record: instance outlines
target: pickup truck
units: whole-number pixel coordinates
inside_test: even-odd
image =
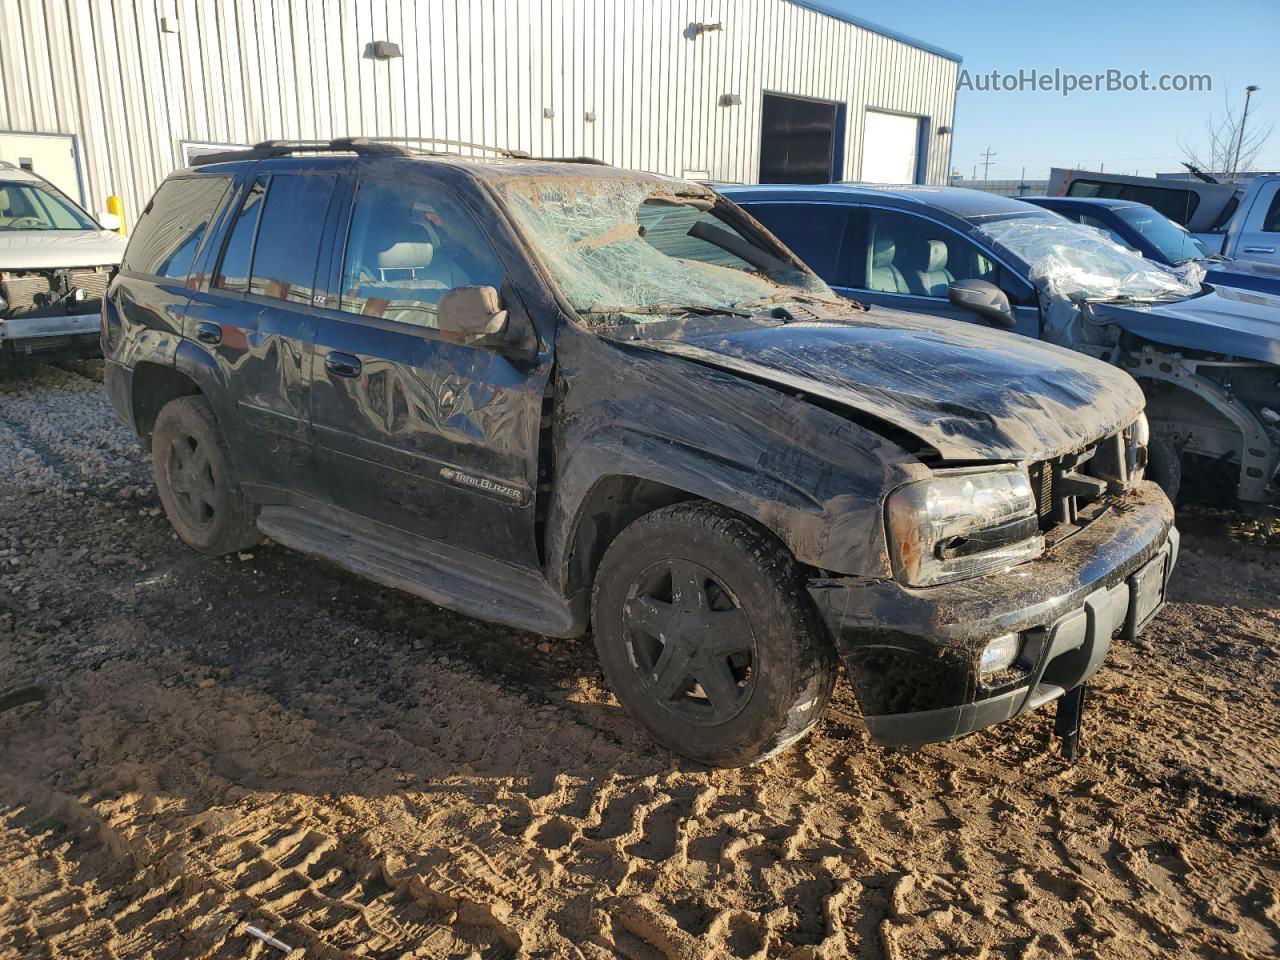
[[[1083,197],[1130,200],[1147,204],[1188,229],[1210,255],[1280,264],[1280,175],[1260,175],[1238,184],[1164,178],[1150,178],[1053,168],[1047,193],[1052,196]]]

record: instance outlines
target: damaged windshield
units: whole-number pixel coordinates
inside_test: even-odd
[[[1073,300],[1126,300],[1182,299],[1200,291],[1199,285],[1120,247],[1100,231],[1054,217],[1014,217],[985,223],[978,228],[980,232],[1027,264],[1031,281],[1050,296]]]
[[[741,232],[717,214],[711,194],[678,194],[672,192],[688,185],[649,178],[603,176],[597,177],[526,177],[496,185],[572,307],[591,321],[644,323],[686,314],[739,314],[794,300],[839,300],[820,279],[788,262],[783,251],[757,237]]]

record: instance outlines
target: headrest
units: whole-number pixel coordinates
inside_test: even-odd
[[[389,248],[378,253],[377,262],[379,267],[385,269],[412,269],[423,268],[429,265],[433,258],[434,246],[428,242],[416,242],[402,241],[392,244]]]
[[[923,271],[931,273],[943,271],[946,267],[948,260],[948,247],[944,241],[935,239],[926,241],[926,263]]]
[[[8,212],[11,206],[11,202],[8,190],[4,188],[0,188],[0,214]]]
[[[873,240],[872,267],[877,268],[884,268],[892,265],[896,251],[896,245],[894,239],[891,235],[878,233]]]

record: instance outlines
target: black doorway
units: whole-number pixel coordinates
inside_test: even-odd
[[[843,168],[844,150],[845,104],[836,102],[765,93],[763,97],[760,170],[759,179],[761,183],[823,183],[837,181]]]

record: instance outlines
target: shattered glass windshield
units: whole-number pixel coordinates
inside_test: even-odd
[[[1097,230],[1058,218],[1028,216],[996,220],[980,225],[979,232],[1027,264],[1031,281],[1049,296],[1072,300],[1136,300],[1181,299],[1199,292],[1199,284],[1128,251]]]
[[[745,235],[717,214],[710,194],[672,192],[685,185],[645,177],[515,177],[497,185],[510,211],[536,249],[568,302],[590,321],[644,323],[686,314],[743,313],[790,300],[840,301],[821,279],[790,264],[781,250],[757,237]]]

